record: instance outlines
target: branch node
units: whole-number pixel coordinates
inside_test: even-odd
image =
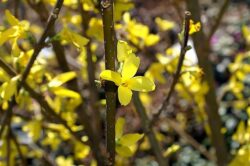
[[[101,3],[101,4],[103,8],[107,8],[111,6],[111,0],[102,0]]]

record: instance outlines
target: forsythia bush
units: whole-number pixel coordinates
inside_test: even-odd
[[[55,165],[62,166],[85,165],[179,165],[218,165],[222,163],[219,157],[216,141],[212,139],[215,134],[221,135],[226,139],[222,143],[227,149],[230,159],[222,162],[232,166],[250,164],[250,126],[249,87],[250,57],[249,49],[250,39],[250,30],[247,24],[239,26],[241,38],[245,43],[245,49],[234,50],[232,57],[225,67],[230,76],[226,82],[221,85],[208,82],[215,79],[209,77],[202,65],[210,67],[210,60],[204,61],[199,57],[206,56],[196,54],[200,49],[192,38],[203,35],[208,29],[205,25],[210,22],[203,23],[194,16],[178,12],[169,18],[156,15],[149,19],[150,24],[138,15],[138,4],[155,2],[138,2],[130,0],[63,0],[5,0],[0,2],[0,107],[0,166],[29,165]],[[207,110],[210,106],[208,102],[211,91],[216,94],[218,105],[218,110],[213,110],[221,117],[222,125],[219,132],[213,131],[210,121],[211,115]],[[111,32],[114,23],[114,36],[110,36],[115,42],[108,46],[105,25],[111,20]],[[204,47],[204,52],[213,53],[213,33],[210,38],[200,42]],[[110,54],[114,51],[115,70],[108,69],[108,55],[104,55],[104,51],[107,47],[113,48],[105,51]],[[173,1],[171,6],[179,10],[184,9],[186,1]],[[105,18],[105,12],[112,8],[113,12],[109,20]],[[109,117],[112,104],[115,106],[115,116]],[[117,94],[110,103],[108,99],[111,93]],[[215,125],[221,125],[217,118],[213,117]],[[176,19],[178,14],[182,21]]]

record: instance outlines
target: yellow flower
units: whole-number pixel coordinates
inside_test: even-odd
[[[20,55],[21,50],[19,48],[17,43],[18,39],[27,37],[26,36],[26,31],[30,30],[29,29],[30,24],[28,21],[22,20],[24,21],[20,21],[14,16],[13,16],[9,10],[6,10],[5,13],[6,20],[10,26],[10,27],[2,32],[0,32],[0,45],[2,45],[9,40],[12,46],[11,56],[12,55],[16,56],[16,57]]]
[[[136,143],[144,137],[144,134],[134,133],[124,134],[124,129],[125,119],[123,118],[118,118],[115,126],[115,130],[116,136],[115,134],[116,145],[115,149],[119,156],[126,157],[130,157],[135,153],[136,149]]]
[[[91,18],[89,24],[89,28],[87,30],[87,35],[96,39],[99,41],[103,41],[103,31],[102,26],[103,28],[102,20],[98,18]]]
[[[244,39],[245,39],[247,44],[249,45],[250,43],[250,28],[245,25],[244,24],[242,28],[242,32]]]
[[[76,47],[80,49],[82,49],[89,41],[90,40],[82,36],[77,33],[76,33],[68,28],[64,27],[66,28],[63,28],[61,32],[59,34],[62,40],[66,41],[67,42],[71,43]]]
[[[190,20],[190,26],[189,35],[191,35],[199,31],[200,31],[201,25],[201,23],[200,22],[194,23],[194,21],[192,20]]]
[[[118,40],[117,45],[117,56],[118,62],[123,62],[129,55],[133,53],[133,51],[131,47],[129,46],[127,42],[120,40]]]
[[[125,29],[124,30],[128,32],[127,37],[130,41],[136,45],[141,48],[146,47],[144,46],[148,47],[152,46],[158,43],[160,39],[160,37],[158,34],[154,34],[150,33],[150,31],[149,27],[136,21],[135,19],[131,19],[130,15],[127,11],[123,16],[123,18],[125,25]]]
[[[115,83],[118,87],[118,98],[121,104],[123,105],[127,105],[131,101],[132,95],[132,90],[136,91],[147,92],[152,91],[155,89],[155,85],[153,81],[152,82],[149,78],[142,76],[138,76],[134,77],[138,69],[140,63],[140,59],[133,54],[129,54],[131,55],[125,60],[122,68],[121,73],[116,72],[109,70],[105,70],[101,72],[100,77],[101,79],[111,81]]]
[[[152,63],[149,68],[145,74],[145,76],[151,79],[151,80],[155,80],[162,84],[166,83],[166,80],[164,76],[163,75],[164,71],[165,73],[165,66],[163,64],[159,63],[155,63],[157,62],[153,63]]]
[[[175,23],[173,21],[165,20],[159,17],[156,17],[155,22],[156,23],[158,28],[162,31],[167,31],[173,29],[174,29],[175,25]]]

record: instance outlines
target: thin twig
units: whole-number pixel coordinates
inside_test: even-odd
[[[11,143],[9,131],[8,132],[6,138],[6,166],[11,166],[11,160],[10,162],[11,156],[10,158],[11,152]]]
[[[144,132],[147,136],[149,140],[149,142],[154,153],[157,161],[159,165],[159,166],[163,166],[168,165],[162,154],[162,150],[160,145],[153,130],[151,124],[150,126],[150,121],[148,116],[146,113],[145,107],[143,105],[139,97],[139,96],[138,92],[134,92],[133,95],[133,99],[134,105],[140,117],[142,126]]]
[[[93,123],[92,123],[96,133],[100,133],[101,131],[101,116],[99,111],[100,111],[97,104],[98,100],[98,92],[97,88],[95,84],[95,64],[93,61],[93,59],[91,49],[91,39],[89,39],[89,41],[86,46],[87,64],[88,81],[89,97],[89,109],[91,113],[93,121]],[[87,37],[87,33],[86,32],[89,26],[90,17],[90,13],[84,10],[83,8],[83,4],[81,0],[78,0],[79,11],[81,15],[82,19],[82,34]],[[100,134],[99,134],[95,136],[98,136],[99,138]]]
[[[12,130],[10,130],[10,134],[11,138],[13,141],[15,145],[20,158],[22,163],[22,166],[26,166],[26,162],[24,158],[23,154],[21,150],[20,145],[17,139],[15,134],[14,134]]]
[[[7,165],[6,163],[7,166],[11,166],[11,160],[10,162],[11,158],[11,124],[13,109],[15,103],[15,99],[14,96],[12,96],[10,102],[8,102],[9,106],[8,104],[8,109],[7,111],[9,112],[7,118],[7,124],[6,124],[8,128],[6,138],[7,143],[7,147],[6,151],[7,151],[6,157],[6,161]]]
[[[171,0],[170,2],[173,6],[176,11],[177,14],[179,18],[180,22],[182,22],[184,18],[183,19],[182,11],[183,11],[180,6],[178,1],[177,3],[176,0]]]
[[[114,27],[114,23],[113,6],[114,4],[113,0],[103,0],[101,1],[101,5],[103,24],[104,36],[105,58],[105,67],[106,69],[115,71],[116,51],[116,43],[115,39],[116,39]],[[116,102],[116,93],[117,89],[114,83],[106,80],[105,84],[106,106],[106,142],[108,157],[106,164],[107,165],[109,166],[113,166],[115,162],[115,124]]]
[[[205,96],[206,108],[205,108],[208,120],[209,127],[211,132],[211,140],[212,144],[216,151],[216,154],[217,164],[221,166],[228,165],[228,161],[230,157],[230,155],[227,149],[226,143],[224,139],[224,135],[221,132],[222,125],[222,121],[218,111],[219,107],[218,103],[216,99],[216,90],[214,76],[212,66],[209,57],[211,50],[208,38],[206,37],[203,29],[201,27],[201,30],[193,35],[193,39],[194,47],[197,53],[198,61],[199,65],[203,70],[205,74],[204,75],[203,79],[207,84],[209,88],[209,92],[205,94]],[[188,9],[192,12],[193,17],[195,21],[201,21],[201,16],[200,5],[198,0],[186,0],[186,4]]]
[[[60,41],[56,40],[52,40],[51,42],[53,47],[54,53],[55,51],[56,58],[58,62],[58,64],[60,68],[63,72],[67,72],[70,71],[70,67],[69,67],[65,53],[64,48],[61,44]],[[33,3],[28,0],[28,3],[31,7],[39,16],[42,23],[46,26],[47,22],[46,23],[48,16],[49,18],[49,12],[45,5],[43,1],[39,1],[38,3]],[[77,81],[75,79],[71,81],[70,80],[71,88],[71,89],[76,90],[77,85]],[[54,25],[51,29],[50,33],[47,35],[51,38],[55,36],[56,34],[55,30],[55,26]]]
[[[19,16],[19,6],[20,0],[15,0],[14,3],[14,15],[17,19]]]
[[[210,30],[208,36],[208,41],[210,41],[210,40],[218,28],[225,13],[229,5],[230,1],[231,0],[224,0],[224,2],[220,10],[219,9],[219,13],[214,24]]]
[[[8,116],[9,112],[7,111],[5,111],[4,115],[1,122],[0,134],[0,138],[1,138],[5,128],[7,124]]]
[[[20,83],[18,85],[17,91],[21,90],[20,89],[23,85],[27,78],[34,63],[38,55],[44,46],[46,38],[48,37],[51,30],[54,26],[55,22],[57,19],[62,6],[64,0],[57,0],[57,1],[54,8],[52,13],[49,18],[48,21],[47,25],[39,41],[36,45],[34,51],[34,52],[31,57],[22,75]]]
[[[55,163],[54,159],[52,159],[51,155],[46,152],[36,144],[34,143],[30,144],[25,144],[25,146],[26,146],[32,150],[41,152],[42,153],[42,157],[44,161],[45,163],[46,161],[46,166],[59,166]]]
[[[1,122],[0,134],[0,138],[1,138],[4,131],[5,127],[8,127],[12,114],[12,110],[15,103],[14,101],[14,97],[12,97],[10,101],[8,103],[8,109],[6,110]],[[1,62],[0,65],[1,67]]]
[[[189,144],[195,148],[197,150],[209,160],[211,161],[215,161],[215,157],[214,157],[207,151],[205,147],[200,144],[191,136],[184,130],[179,126],[178,122],[177,122],[174,120],[170,118],[166,117],[165,116],[164,120],[175,132]]]
[[[180,55],[177,68],[174,76],[173,81],[170,87],[170,90],[162,105],[158,111],[153,117],[152,123],[154,123],[159,117],[162,112],[166,109],[168,105],[173,92],[180,76],[181,69],[184,61],[185,55],[187,51],[188,43],[189,36],[190,22],[191,13],[189,12],[185,12],[184,32],[184,40],[182,41],[181,52],[180,50]]]

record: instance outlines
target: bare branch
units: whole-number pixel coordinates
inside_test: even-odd
[[[184,40],[182,41],[181,52],[180,50],[180,55],[177,68],[174,76],[173,81],[170,87],[170,90],[167,96],[162,105],[158,111],[154,116],[152,122],[153,123],[157,120],[162,112],[166,109],[168,105],[173,92],[180,76],[181,69],[183,64],[188,45],[189,34],[190,22],[191,13],[189,12],[185,12],[184,30]]]
[[[102,0],[101,3],[102,17],[103,21],[103,25],[105,49],[105,65],[106,69],[112,70],[115,71],[116,51],[116,43],[115,39],[116,39],[114,27],[114,22],[113,7],[114,3],[113,0]],[[107,81],[106,80],[105,85],[106,104],[106,139],[108,158],[106,165],[111,166],[113,166],[115,162],[115,124],[116,102],[116,94],[117,88],[113,82]]]
[[[159,165],[159,166],[163,166],[168,165],[166,159],[165,160],[162,154],[162,150],[154,132],[151,125],[150,126],[150,121],[148,116],[146,113],[145,107],[143,105],[139,97],[139,96],[138,92],[133,92],[133,101],[136,109],[138,113],[141,120],[142,127],[144,132],[147,136],[149,140],[149,142],[154,153],[157,161]]]
[[[224,2],[222,6],[216,19],[214,24],[210,30],[208,36],[208,41],[210,41],[210,40],[218,28],[225,13],[229,5],[230,1],[231,0],[224,0]]]
[[[54,26],[56,19],[57,21],[58,15],[59,13],[63,4],[63,0],[57,0],[57,1],[54,8],[52,13],[49,18],[48,21],[47,25],[39,41],[36,45],[34,51],[34,52],[31,57],[22,75],[21,81],[19,85],[18,86],[18,92],[20,89],[23,85],[26,80],[33,65],[38,55],[44,46],[46,38],[48,37],[51,30]]]

